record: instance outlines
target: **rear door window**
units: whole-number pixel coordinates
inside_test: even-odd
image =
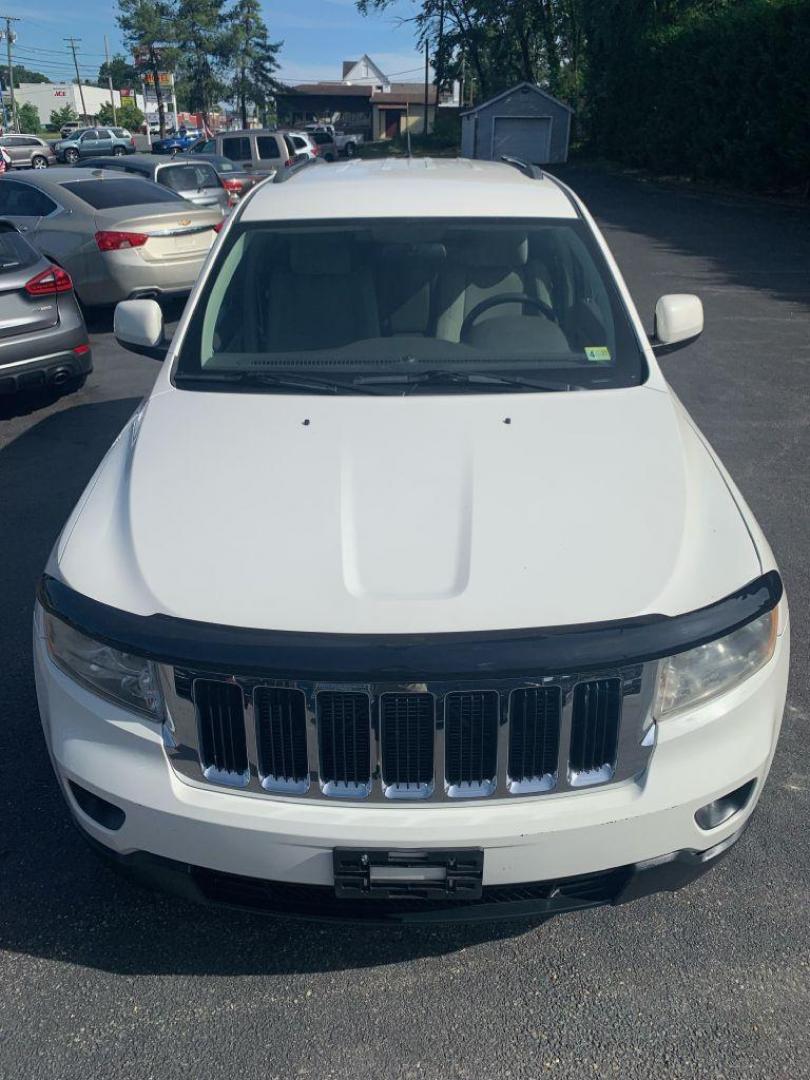
[[[135,205],[174,202],[186,202],[179,195],[165,187],[144,179],[133,177],[122,177],[113,179],[78,181],[71,181],[61,185],[68,191],[95,209],[107,209]]]
[[[270,135],[258,136],[256,140],[257,144],[258,155],[261,160],[279,160],[281,155],[279,151],[277,137]]]
[[[36,188],[26,184],[4,178],[0,183],[0,214],[12,216],[40,217],[45,216],[57,209],[57,205],[47,196]]]
[[[251,150],[249,137],[243,136],[231,136],[223,138],[223,154],[231,160],[236,161],[247,160],[251,159]]]
[[[221,186],[215,171],[210,165],[203,163],[190,163],[167,166],[159,171],[159,182],[178,192],[204,189],[217,188]]]

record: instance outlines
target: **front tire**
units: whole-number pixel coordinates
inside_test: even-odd
[[[31,161],[31,167],[35,169],[46,169],[48,165],[47,159],[41,155],[33,155]]]
[[[66,163],[70,165],[74,165],[78,161],[79,157],[79,152],[75,149],[71,148],[65,151],[65,159]]]

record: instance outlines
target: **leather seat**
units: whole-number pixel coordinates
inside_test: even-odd
[[[322,237],[294,236],[289,239],[287,266],[279,264],[278,259],[266,280],[266,300],[264,306],[268,313],[264,334],[265,348],[272,352],[338,348],[357,340],[379,336],[380,328],[374,279],[367,261],[354,261],[350,242],[338,236],[326,238]]]
[[[537,295],[537,289],[528,268],[528,238],[525,234],[483,230],[463,235],[454,243],[448,243],[448,259],[438,275],[435,302],[435,321],[436,337],[457,343],[465,318],[481,301],[506,294]],[[479,321],[524,313],[524,304],[513,303],[499,305],[482,314]]]

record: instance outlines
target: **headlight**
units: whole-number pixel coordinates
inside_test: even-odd
[[[777,607],[730,634],[698,647],[662,660],[660,664],[654,709],[655,718],[661,719],[677,711],[706,701],[732,688],[754,673],[770,660],[775,649],[778,619]]]
[[[150,661],[118,650],[84,635],[52,615],[45,613],[44,624],[49,653],[54,662],[68,675],[97,693],[125,707],[147,715],[151,720],[162,720],[163,706],[155,665]]]

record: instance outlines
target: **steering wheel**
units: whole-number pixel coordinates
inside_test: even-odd
[[[495,296],[482,300],[470,311],[464,319],[460,331],[460,340],[464,341],[471,331],[474,324],[483,313],[494,307],[507,304],[519,303],[527,305],[538,310],[554,323],[559,322],[552,307],[540,299],[521,293],[509,293]]]

